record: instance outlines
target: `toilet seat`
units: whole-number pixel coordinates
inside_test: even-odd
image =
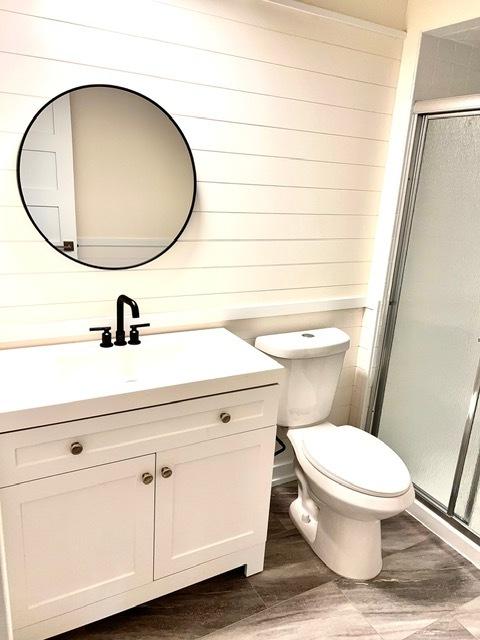
[[[349,425],[337,426],[325,424],[318,428],[307,428],[302,435],[302,449],[306,459],[316,470],[345,487],[364,494],[381,497],[392,497],[404,495],[411,488],[411,479],[407,468],[398,455],[379,439],[362,430]]]

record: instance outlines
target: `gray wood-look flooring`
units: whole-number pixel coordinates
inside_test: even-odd
[[[341,578],[330,571],[315,555],[296,531],[288,516],[288,506],[297,493],[295,483],[273,488],[265,568],[262,573],[245,578],[241,569],[224,574],[74,631],[57,636],[58,640],[187,640],[206,637],[211,640],[343,640],[355,638],[363,640],[463,640],[480,639],[480,571],[406,514],[384,521],[382,529],[384,564],[381,574],[371,581],[354,581]]]

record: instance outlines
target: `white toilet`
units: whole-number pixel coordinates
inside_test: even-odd
[[[278,424],[288,428],[288,435],[296,455],[296,473],[298,480],[298,497],[290,506],[290,515],[296,526],[318,556],[335,572],[348,578],[367,579],[375,577],[382,568],[380,521],[402,512],[414,501],[414,492],[409,472],[400,457],[380,440],[357,428],[348,425],[337,426],[325,421],[330,413],[345,355],[350,343],[348,335],[336,328],[322,329],[263,336],[256,338],[255,347],[272,356],[286,368],[287,373],[280,399]]]

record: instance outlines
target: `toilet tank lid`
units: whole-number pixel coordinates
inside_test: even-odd
[[[346,333],[336,328],[323,328],[318,329],[260,336],[256,338],[255,347],[267,354],[281,358],[290,359],[296,359],[322,357],[344,352],[350,347],[350,338]]]

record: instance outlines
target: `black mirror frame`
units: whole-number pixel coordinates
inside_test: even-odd
[[[182,130],[172,116],[154,100],[135,90],[117,85],[100,83],[94,83],[92,84],[80,85],[62,92],[58,94],[49,100],[36,112],[25,131],[22,137],[17,154],[16,169],[16,177],[18,190],[22,204],[32,224],[45,241],[56,251],[63,256],[76,263],[95,269],[100,269],[110,271],[117,271],[136,268],[149,263],[163,255],[176,243],[184,231],[191,218],[195,202],[197,190],[197,174],[194,160],[191,148]],[[159,253],[145,261],[132,265],[126,266],[114,267],[95,265],[89,264],[69,255],[58,248],[48,239],[38,226],[30,213],[23,194],[20,176],[20,170],[21,156],[25,140],[36,119],[43,110],[58,98],[78,90],[93,87],[106,87],[129,92],[151,103],[163,113],[172,123],[180,135],[187,149],[191,162],[193,178],[193,189],[192,198],[189,210],[185,220],[180,230],[170,243]]]

